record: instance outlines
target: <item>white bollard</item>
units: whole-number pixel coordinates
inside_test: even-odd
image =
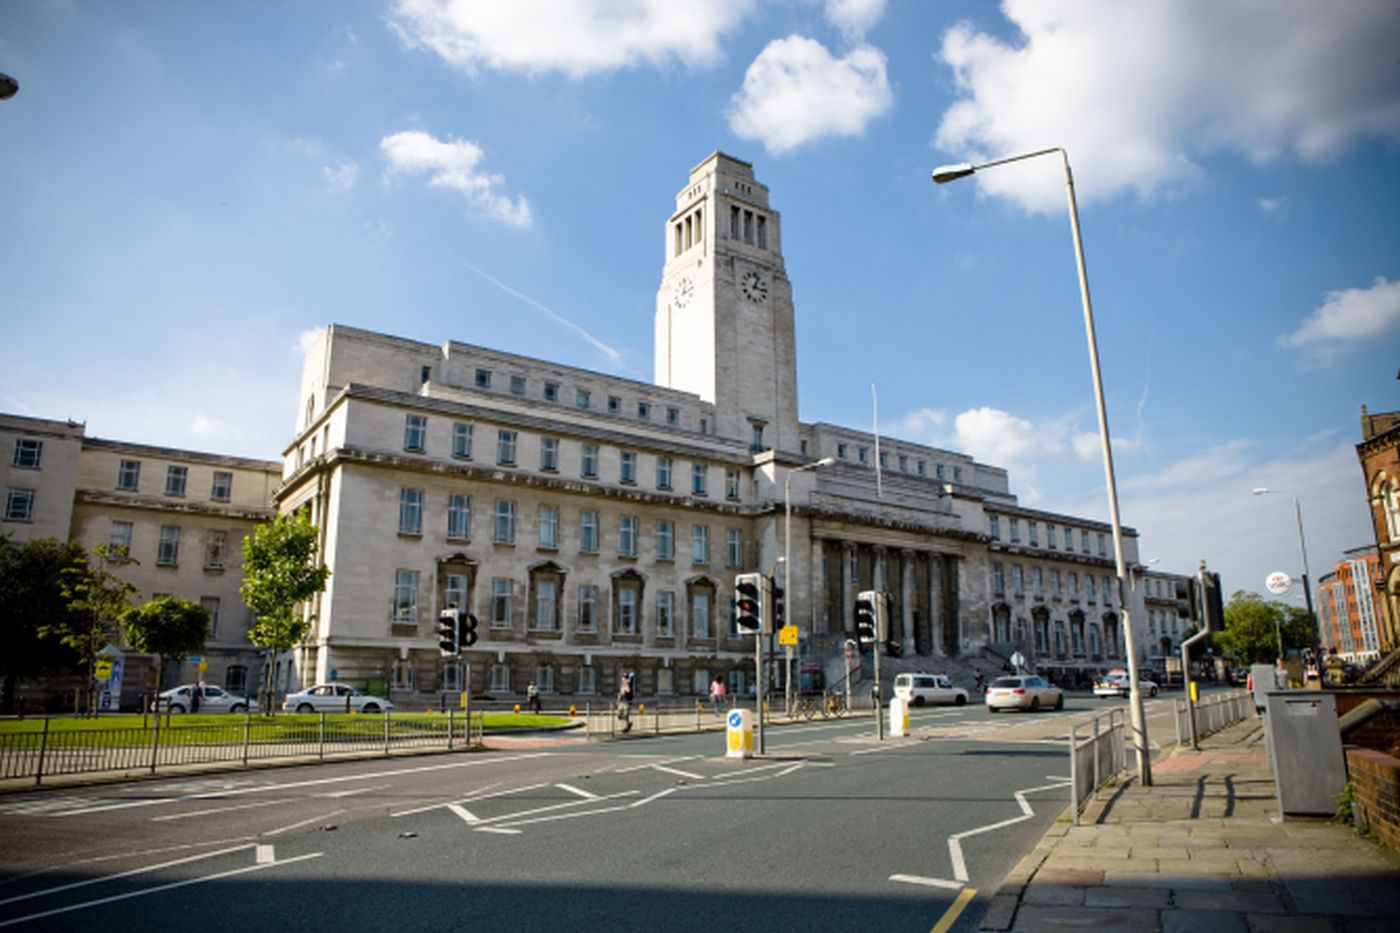
[[[909,705],[907,700],[895,696],[889,703],[889,734],[893,737],[907,737],[910,733]]]
[[[736,708],[728,712],[726,720],[727,727],[726,732],[727,758],[752,758],[754,741],[752,715],[751,710]]]

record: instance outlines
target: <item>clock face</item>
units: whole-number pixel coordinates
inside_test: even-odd
[[[694,285],[692,281],[689,277],[684,277],[678,281],[675,287],[673,295],[673,302],[678,307],[685,307],[694,295]]]
[[[768,287],[759,273],[755,271],[749,271],[742,276],[740,283],[741,293],[748,299],[757,303],[765,300],[768,293]]]

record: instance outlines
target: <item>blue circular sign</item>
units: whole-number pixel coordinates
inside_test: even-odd
[[[743,719],[742,713],[738,710],[734,710],[729,713],[727,721],[729,728],[737,729],[741,727]]]

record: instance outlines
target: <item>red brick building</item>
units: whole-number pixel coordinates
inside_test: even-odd
[[[1389,653],[1400,647],[1400,636],[1396,633],[1400,622],[1400,411],[1370,414],[1364,405],[1361,413],[1362,442],[1356,446],[1367,489],[1378,553],[1375,579],[1372,583],[1376,597],[1378,621],[1382,653]]]
[[[1381,636],[1384,599],[1376,584],[1381,578],[1381,565],[1377,547],[1368,546],[1347,551],[1335,568],[1320,579],[1314,593],[1320,634],[1324,648],[1335,652],[1346,660],[1364,666],[1381,657]]]

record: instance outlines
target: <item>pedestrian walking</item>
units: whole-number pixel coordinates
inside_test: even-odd
[[[722,715],[725,702],[726,690],[723,679],[720,675],[716,675],[711,682],[710,691],[710,696],[714,712],[716,716]]]
[[[633,700],[635,675],[628,671],[620,676],[617,698],[617,716],[622,725],[621,732],[625,733],[630,732],[632,725],[630,718],[631,705]]]
[[[527,700],[532,712],[536,714],[541,714],[541,702],[539,692],[535,682],[531,681],[527,687]]]

